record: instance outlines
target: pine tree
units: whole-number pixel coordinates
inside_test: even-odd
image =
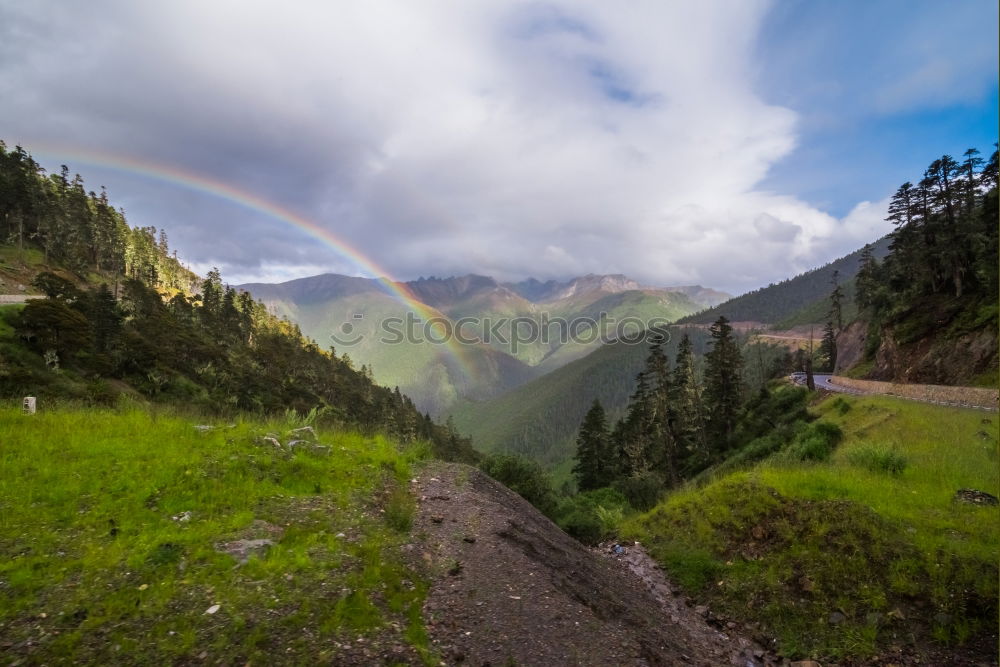
[[[824,327],[824,334],[820,344],[819,350],[820,356],[823,361],[823,370],[830,372],[834,372],[837,358],[836,331],[833,321],[828,321]]]
[[[830,313],[831,320],[836,326],[836,331],[839,332],[843,330],[843,311],[842,304],[844,296],[843,290],[839,282],[839,271],[835,270],[832,275],[831,281],[833,288],[830,297],[831,308]]]
[[[601,488],[612,484],[617,466],[610,445],[610,437],[608,431],[605,412],[599,401],[595,399],[583,421],[576,442],[576,464],[572,471],[576,477],[579,490],[586,491]]]
[[[721,316],[710,328],[712,349],[705,355],[706,362],[705,375],[705,400],[708,417],[708,431],[713,448],[716,453],[728,447],[743,401],[742,378],[743,360],[737,344],[733,336],[733,331],[726,318]]]
[[[673,388],[673,403],[676,416],[674,431],[680,456],[687,470],[697,470],[707,464],[708,454],[705,427],[705,416],[701,382],[695,367],[692,345],[688,334],[684,333],[679,343],[675,362]]]
[[[650,346],[650,352],[646,362],[646,375],[651,379],[648,422],[645,426],[649,449],[648,457],[652,466],[664,479],[670,485],[676,484],[679,479],[679,448],[674,430],[676,423],[676,415],[672,405],[674,389],[668,359],[663,349],[664,336],[656,334]]]

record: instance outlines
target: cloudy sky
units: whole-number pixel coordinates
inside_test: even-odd
[[[506,279],[565,277],[591,272],[622,273],[651,284],[701,284],[737,292],[769,283],[847,253],[885,233],[885,200],[902,181],[918,178],[931,159],[975,146],[988,155],[997,137],[997,3],[993,0],[856,0],[573,2],[444,1],[284,2],[205,0],[71,2],[0,0],[0,140],[25,146],[50,171],[65,162],[94,188],[104,184],[133,224],[163,226],[180,254],[199,270],[217,264],[231,282],[286,279],[326,271],[361,274],[361,266],[279,219],[166,177],[177,171],[254,195],[320,225],[399,279],[474,272]]]

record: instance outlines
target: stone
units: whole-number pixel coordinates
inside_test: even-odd
[[[703,617],[707,617],[709,613],[709,608],[705,605],[699,605],[694,608],[695,613]]]
[[[838,625],[846,621],[846,616],[842,613],[838,611],[835,611],[830,614],[828,618],[828,622],[833,625]]]
[[[280,450],[284,449],[283,448],[280,442],[275,437],[269,436],[264,436],[259,439],[264,444],[269,444],[275,447]]]
[[[219,611],[221,607],[221,605],[217,604],[213,604],[215,605],[210,606],[204,613],[208,615],[213,615]]]
[[[305,426],[290,430],[289,434],[294,436],[303,437],[307,433],[313,437],[311,438],[317,438],[316,433],[312,426]]]
[[[220,552],[229,554],[238,560],[241,565],[248,562],[251,556],[262,556],[274,545],[274,541],[269,539],[242,539],[218,544],[216,550]]]
[[[979,490],[971,489],[959,489],[955,495],[955,502],[963,502],[971,504],[984,505],[996,505],[1000,504],[1000,499],[993,495]]]

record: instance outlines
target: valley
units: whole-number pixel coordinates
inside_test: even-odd
[[[637,275],[716,276],[748,285],[738,240],[728,246],[724,269],[684,270],[635,231],[643,224],[669,225],[678,213],[651,208],[620,229],[577,211],[580,239],[535,221],[582,256],[549,242],[540,276],[477,254],[451,265],[448,244],[462,226],[439,201],[389,223],[420,266],[460,266],[450,277],[392,278],[325,228],[258,197],[164,169],[136,168],[235,201],[249,211],[234,246],[255,243],[253,214],[277,215],[339,252],[331,271],[284,282],[229,284],[217,268],[192,269],[156,225],[134,225],[103,188],[91,190],[66,165],[50,174],[25,148],[0,145],[0,655],[11,665],[87,664],[582,665],[738,665],[742,667],[997,666],[1000,533],[998,153],[939,157],[887,199],[885,219],[866,227],[879,207],[865,201],[840,220],[777,198],[788,221],[762,211],[740,230],[733,212],[710,217],[702,206],[680,206],[691,225],[674,228],[679,248],[715,252],[722,227],[756,241],[754,261],[782,261],[782,248],[819,267],[736,295],[680,280],[653,286],[614,272],[635,267]],[[365,154],[366,169],[377,176],[405,142]],[[440,236],[409,217],[431,211],[447,220]],[[818,239],[840,225],[857,250]],[[633,244],[626,260],[605,247],[621,236]],[[315,267],[301,256],[278,276]]]

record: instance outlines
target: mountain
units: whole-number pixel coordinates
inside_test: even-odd
[[[515,283],[505,283],[504,286],[526,299],[536,303],[545,303],[562,300],[582,294],[603,293],[607,294],[629,291],[652,291],[680,293],[686,296],[692,301],[704,307],[710,307],[721,303],[730,298],[728,294],[698,285],[692,286],[664,287],[649,287],[641,285],[621,274],[605,275],[588,274],[565,282],[550,280],[543,283],[533,278]]]
[[[680,319],[677,323],[709,324],[722,315],[734,322],[759,322],[765,324],[773,324],[795,316],[799,312],[826,298],[832,290],[831,282],[835,271],[839,273],[839,280],[843,283],[854,277],[858,271],[863,250],[859,249],[823,266],[806,272],[792,278],[757,289],[695,314]],[[890,240],[887,235],[872,244],[872,253],[878,260],[888,255]]]
[[[625,330],[635,332],[651,322],[661,324],[691,314],[729,295],[699,286],[668,288],[645,287],[622,275],[589,275],[563,282],[528,280],[517,283],[500,283],[490,277],[472,274],[446,278],[430,277],[397,284],[398,289],[412,295],[430,316],[453,325],[462,320],[462,334],[476,342],[460,346],[456,359],[455,347],[428,342],[423,323],[414,323],[414,336],[386,343],[385,322],[405,321],[412,308],[378,281],[329,273],[276,284],[252,283],[238,286],[266,304],[271,311],[296,323],[305,335],[348,354],[355,363],[366,367],[381,384],[400,387],[422,410],[443,415],[461,399],[482,401],[582,357]]]

